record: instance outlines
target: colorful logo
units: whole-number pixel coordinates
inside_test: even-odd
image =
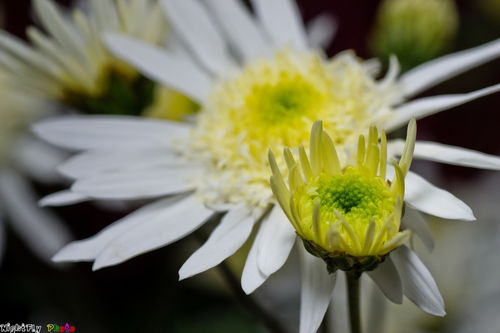
[[[48,332],[74,332],[76,331],[76,327],[75,326],[71,326],[67,323],[64,325],[60,325],[62,326],[55,324],[47,324],[47,326]]]

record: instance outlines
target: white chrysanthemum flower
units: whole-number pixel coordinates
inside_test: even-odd
[[[41,259],[49,262],[54,253],[71,239],[69,232],[57,218],[45,210],[39,208],[37,200],[34,195],[34,191],[23,175],[27,175],[39,181],[46,182],[60,178],[52,172],[57,164],[61,163],[64,157],[59,151],[29,136],[27,129],[30,123],[43,115],[42,111],[47,109],[40,98],[29,91],[20,90],[9,85],[4,75],[0,71],[0,263],[5,243],[4,230],[6,222],[24,240],[33,253]]]
[[[51,0],[33,0],[35,17],[40,21],[43,31],[33,26],[28,27],[27,34],[30,43],[26,43],[4,31],[0,31],[0,66],[6,74],[11,85],[31,89],[47,99],[70,109],[92,114],[121,114],[144,115],[172,119],[180,119],[185,114],[193,113],[197,108],[195,104],[185,97],[140,75],[134,68],[112,55],[103,44],[102,32],[112,32],[121,33],[157,45],[163,45],[168,39],[170,49],[175,50],[175,42],[166,28],[166,21],[157,0],[93,0],[83,3],[81,8],[72,9],[71,13],[62,10]],[[170,109],[176,110],[172,115]]]
[[[255,17],[238,1],[208,1],[164,0],[162,4],[173,28],[189,51],[179,55],[133,39],[109,34],[107,41],[112,51],[135,66],[145,75],[184,93],[200,103],[202,110],[192,125],[129,117],[75,117],[50,120],[36,126],[35,131],[48,141],[81,153],[60,166],[60,171],[75,180],[71,190],[55,194],[45,199],[45,204],[67,204],[77,195],[106,199],[162,198],[129,215],[89,239],[69,244],[54,257],[55,261],[93,261],[95,269],[117,264],[143,253],[171,243],[197,229],[217,210],[228,211],[206,243],[190,257],[180,270],[181,279],[197,274],[218,264],[237,250],[248,238],[254,228],[258,229],[242,275],[242,287],[249,294],[284,264],[297,237],[279,208],[275,206],[268,180],[270,175],[267,160],[268,148],[279,151],[285,146],[296,146],[307,143],[311,126],[315,120],[322,119],[324,127],[332,136],[342,163],[352,156],[359,135],[366,134],[370,125],[389,131],[404,125],[412,117],[421,118],[500,90],[498,85],[465,94],[437,96],[408,101],[412,97],[425,89],[500,55],[500,40],[435,60],[398,77],[397,63],[394,59],[388,74],[381,80],[376,80],[377,72],[372,62],[365,63],[347,51],[329,60],[312,48],[294,5],[290,0],[253,0]],[[402,248],[398,273],[394,269],[376,270],[387,278],[373,279],[388,295],[402,285],[404,294],[425,311],[440,316],[444,311],[441,297],[430,274],[416,256]],[[406,206],[425,213],[449,219],[475,220],[468,206],[450,193],[436,187],[411,171],[406,175]],[[301,321],[301,332],[314,331],[319,325],[331,295],[332,281],[328,279],[325,270],[306,260],[304,268]],[[429,142],[416,142],[414,157],[460,165],[500,170],[500,159],[476,152]],[[388,144],[388,157],[401,156],[404,143],[391,140]],[[425,238],[426,233],[408,219],[406,226]],[[276,161],[281,169],[285,166],[285,160],[281,158]]]

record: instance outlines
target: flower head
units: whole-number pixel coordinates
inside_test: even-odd
[[[413,119],[409,126],[405,152],[399,163],[392,161],[395,172],[394,180],[386,181],[387,145],[385,131],[380,132],[380,144],[377,128],[371,126],[368,140],[363,135],[359,137],[357,153],[353,164],[341,165],[332,139],[322,128],[322,122],[316,122],[311,130],[310,158],[308,158],[303,147],[299,147],[299,161],[295,160],[290,150],[286,148],[284,152],[288,167],[288,188],[272,154],[268,155],[273,173],[270,181],[273,192],[299,236],[311,253],[324,259],[332,272],[339,268],[345,270],[372,270],[391,251],[405,242],[409,235],[409,231],[400,231],[404,194],[404,178],[411,162],[415,141],[416,125]]]

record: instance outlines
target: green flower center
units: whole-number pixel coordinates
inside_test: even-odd
[[[320,179],[316,186],[316,189],[310,197],[314,202],[318,197],[320,199],[321,211],[328,215],[333,214],[333,210],[336,210],[343,215],[347,221],[362,221],[369,223],[372,219],[381,221],[393,211],[394,207],[394,199],[386,183],[381,178],[368,177],[355,173],[349,173],[332,176],[326,179]]]
[[[262,121],[268,125],[278,125],[285,121],[291,120],[308,113],[318,104],[316,101],[320,100],[318,93],[308,82],[304,82],[303,78],[287,78],[275,85],[261,85],[253,87],[252,99],[247,101],[251,104],[252,109],[257,110]]]
[[[83,92],[73,91],[65,91],[63,98],[63,102],[89,114],[133,115],[141,115],[144,110],[153,103],[154,95],[154,90],[155,84],[148,79],[142,76],[138,76],[134,78],[128,78],[119,72],[111,70],[103,78],[103,91],[94,97]]]

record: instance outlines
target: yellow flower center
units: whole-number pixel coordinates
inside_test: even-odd
[[[383,122],[389,114],[388,95],[381,93],[376,82],[363,64],[350,53],[344,53],[330,60],[324,59],[320,54],[313,52],[296,53],[289,50],[284,50],[267,59],[259,59],[247,65],[241,70],[217,84],[199,116],[197,125],[194,130],[192,146],[196,159],[202,160],[210,171],[198,184],[199,192],[205,200],[220,203],[244,201],[253,206],[267,206],[272,195],[268,184],[269,174],[267,152],[269,148],[280,152],[285,146],[296,146],[308,142],[310,127],[316,119],[323,119],[325,128],[333,134],[334,142],[339,146],[342,159],[346,156],[343,149],[355,144],[358,136],[367,130],[370,124]],[[284,159],[279,159],[277,164],[284,165]]]

